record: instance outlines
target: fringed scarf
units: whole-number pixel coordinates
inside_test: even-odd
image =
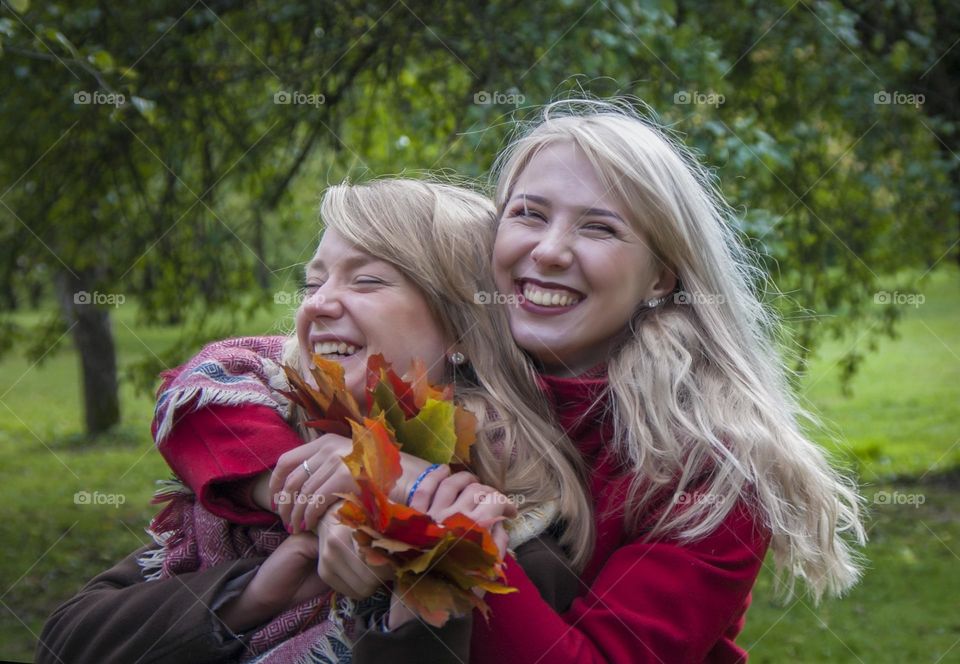
[[[211,405],[267,405],[289,421],[292,413],[291,403],[278,391],[289,387],[281,367],[284,336],[232,339],[210,344],[182,367],[163,373],[154,420],[156,444],[162,446],[179,415]],[[269,556],[288,535],[279,523],[271,527],[247,526],[232,523],[207,511],[187,487],[176,481],[164,482],[154,501],[168,503],[152,521],[148,532],[159,547],[144,554],[139,561],[145,578],[149,581],[167,578],[183,573],[208,569],[224,562],[241,558]],[[330,593],[303,602],[282,612],[250,635],[245,660],[275,664],[299,662],[347,663],[351,661],[351,643],[348,635],[353,632],[356,612],[367,609],[370,602],[389,608],[389,595],[383,590],[359,604]]]

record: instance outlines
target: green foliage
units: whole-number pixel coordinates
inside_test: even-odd
[[[772,281],[758,286],[794,327],[798,371],[821,341],[859,330],[875,341],[895,330],[898,309],[872,306],[882,279],[903,268],[931,268],[946,258],[958,231],[957,104],[945,91],[956,88],[958,8],[935,3],[819,2],[733,3],[628,0],[600,4],[573,0],[536,8],[512,2],[487,2],[467,12],[442,1],[394,5],[353,0],[336,3],[209,3],[188,8],[166,1],[109,6],[82,0],[34,5],[20,1],[0,22],[0,84],[7,93],[0,102],[0,182],[5,183],[0,208],[0,300],[9,310],[47,299],[59,275],[70,273],[90,292],[137,296],[140,325],[179,324],[188,340],[213,337],[212,316],[226,312],[238,321],[269,302],[270,289],[297,276],[287,268],[307,258],[318,231],[314,203],[325,185],[342,179],[442,169],[481,178],[518,120],[530,117],[543,102],[570,95],[632,95],[643,100],[714,168],[718,186],[736,210],[736,222]],[[843,376],[852,377],[863,358],[851,354],[839,363]],[[184,341],[157,355],[171,359]],[[156,365],[147,354],[142,375]]]

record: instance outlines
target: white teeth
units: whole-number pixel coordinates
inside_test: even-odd
[[[342,355],[351,355],[357,352],[358,347],[341,342],[319,342],[314,344],[314,353],[325,355],[337,354]]]
[[[525,283],[523,287],[523,296],[535,304],[542,306],[567,306],[578,303],[581,298],[563,291],[549,290],[536,287],[529,283]]]

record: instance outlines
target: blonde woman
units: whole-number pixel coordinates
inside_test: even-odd
[[[490,201],[456,186],[407,180],[384,180],[365,184],[335,186],[326,192],[320,209],[325,233],[305,272],[304,299],[297,310],[294,336],[238,339],[212,344],[181,368],[167,374],[159,395],[154,433],[161,453],[193,493],[177,495],[152,525],[157,545],[140,551],[96,579],[54,613],[46,625],[37,654],[40,660],[91,661],[165,660],[350,661],[350,642],[364,644],[355,661],[401,661],[410,641],[438,649],[441,657],[468,657],[470,619],[455,620],[436,633],[417,621],[391,632],[367,628],[370,621],[383,625],[375,604],[360,604],[354,628],[330,614],[330,590],[363,599],[381,585],[381,575],[359,560],[350,531],[336,522],[333,493],[354,488],[340,457],[351,447],[347,439],[330,433],[304,444],[304,432],[277,391],[285,387],[279,365],[283,361],[304,371],[316,351],[344,364],[347,387],[362,400],[367,356],[382,353],[402,371],[414,357],[426,361],[432,381],[455,382],[456,398],[477,415],[480,425],[473,457],[476,472],[490,484],[479,490],[475,478],[404,455],[404,475],[392,498],[405,502],[445,479],[471,483],[456,509],[480,521],[517,512],[496,490],[524,494],[526,533],[516,532],[512,544],[550,563],[564,558],[559,547],[524,541],[550,524],[537,513],[574,517],[590,510],[576,474],[576,453],[568,439],[540,413],[549,411],[525,359],[513,344],[491,345],[510,336],[506,312],[486,305],[483,294],[494,290],[489,271],[495,216]],[[508,462],[511,449],[523,460],[535,454],[547,472],[532,479]],[[499,523],[493,533],[502,551],[507,545],[507,533]],[[535,577],[545,566],[537,563],[529,572]],[[550,580],[565,575],[561,564]],[[309,500],[289,500],[298,493]]]
[[[851,545],[865,542],[855,487],[830,467],[822,450],[805,435],[800,422],[810,419],[791,393],[773,337],[776,321],[756,296],[758,276],[731,224],[731,215],[702,166],[670,135],[620,104],[584,102],[549,105],[541,121],[515,140],[496,162],[498,219],[492,265],[499,296],[509,300],[512,338],[539,367],[541,383],[588,471],[591,512],[576,513],[566,524],[568,550],[585,585],[567,611],[557,611],[541,599],[522,568],[510,563],[507,580],[521,592],[489,598],[491,620],[475,622],[471,662],[735,662],[748,656],[734,641],[743,626],[753,584],[769,548],[777,576],[789,590],[800,579],[815,599],[845,591],[858,580],[859,567]],[[514,459],[514,472],[547,481],[551,471],[523,453]],[[435,495],[420,495],[419,505],[448,501],[443,481]],[[394,598],[392,625],[411,618]]]

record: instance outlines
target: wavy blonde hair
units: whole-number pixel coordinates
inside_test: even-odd
[[[494,170],[498,211],[502,214],[516,180],[537,152],[556,143],[573,143],[591,162],[603,184],[632,216],[628,219],[663,263],[675,272],[683,292],[652,308],[642,306],[628,325],[632,333],[609,360],[609,406],[614,425],[616,450],[632,476],[625,507],[627,524],[632,533],[649,539],[671,537],[687,543],[713,532],[740,500],[749,505],[772,534],[771,546],[781,588],[790,596],[798,578],[804,579],[817,602],[825,592],[840,594],[858,581],[861,564],[850,543],[865,544],[857,485],[831,467],[822,449],[805,435],[799,422],[817,423],[799,404],[788,385],[788,370],[777,349],[778,320],[752,287],[763,284],[766,275],[753,263],[733,227],[733,215],[707,172],[690,151],[655,123],[638,114],[626,101],[575,100],[548,104],[538,122],[517,137],[497,159]],[[670,496],[667,508],[649,523],[664,495]],[[690,500],[685,492],[696,489],[711,500]]]
[[[320,215],[325,228],[334,229],[362,251],[392,264],[416,285],[425,298],[437,324],[470,362],[463,371],[446,362],[447,380],[454,382],[456,399],[478,417],[478,443],[473,449],[470,468],[484,481],[508,495],[523,496],[521,511],[531,510],[558,499],[560,515],[569,525],[560,541],[572,554],[573,566],[581,570],[590,556],[594,529],[584,482],[584,472],[577,449],[549,417],[551,410],[536,383],[533,369],[524,354],[512,343],[507,313],[502,305],[488,303],[483,294],[495,293],[490,264],[496,225],[495,209],[489,198],[459,186],[431,181],[395,178],[329,187],[321,200]],[[295,336],[286,343],[284,359],[293,366],[300,366]]]

